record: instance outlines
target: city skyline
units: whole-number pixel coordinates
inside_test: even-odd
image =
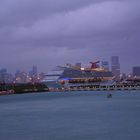
[[[30,74],[28,75],[32,74],[34,75],[36,73],[44,73],[44,74],[53,69],[58,66],[67,67],[71,65],[72,66],[76,66],[78,69],[78,67],[81,68],[91,68],[92,62],[95,63],[97,62],[97,64],[98,62],[97,67],[103,68],[105,70],[114,72],[113,71],[114,64],[115,66],[116,64],[115,68],[116,66],[119,67],[119,75],[122,74],[126,74],[128,75],[133,73],[133,68],[136,67],[140,67],[140,66],[133,66],[131,67],[129,72],[123,72],[121,68],[121,64],[120,66],[121,62],[119,56],[111,56],[109,61],[105,60],[101,60],[95,61],[96,60],[92,61],[89,61],[85,64],[82,62],[67,63],[60,65],[61,64],[55,65],[55,66],[51,68],[51,67],[46,70],[48,71],[41,71],[40,67],[38,67],[39,65],[40,64],[36,65],[35,64],[31,65],[28,69],[26,66],[26,69],[21,69],[15,68],[15,72],[14,70],[13,72],[8,69],[9,68],[4,67],[0,67],[0,70],[4,70],[5,72],[5,69],[8,73],[15,74],[17,72],[25,72]]]
[[[72,62],[61,63],[56,65],[55,66],[55,62],[54,65],[52,67],[48,67],[48,68],[44,70],[39,67],[41,65],[37,64],[33,64],[28,66],[30,67],[22,68],[16,67],[12,70],[8,69],[10,68],[4,67],[0,67],[0,69],[8,71],[8,73],[14,74],[18,71],[22,72],[26,72],[30,73],[31,72],[31,68],[36,67],[37,67],[37,71],[40,73],[47,73],[48,71],[53,69],[54,67],[59,66],[67,66],[67,64],[74,65],[72,66],[80,64],[82,66],[80,67],[86,68],[90,68],[91,66],[90,61],[90,60],[88,61],[87,59],[87,63],[86,60],[84,64],[84,62],[77,61],[77,62],[72,61],[74,62]],[[112,57],[118,57],[120,60],[120,57],[118,56],[111,56],[109,61],[104,59],[100,60],[98,58],[99,63],[99,67],[101,67],[105,69],[106,70],[112,71]],[[120,69],[120,74],[124,74],[122,73],[128,74],[132,74],[133,72],[133,67],[140,67],[139,65],[132,65],[132,67],[129,67],[129,71],[124,71],[122,70],[121,59],[119,62],[120,67],[119,65]],[[91,62],[96,62],[97,59],[96,59],[92,61]]]
[[[62,70],[61,68],[65,68],[64,67],[68,69],[70,68],[71,72],[70,73],[73,71],[74,72],[75,70],[79,72],[80,70],[87,71],[85,70],[90,70],[96,72],[94,71],[100,72],[98,71],[104,72],[111,73],[114,79],[115,80],[119,81],[120,80],[124,80],[124,81],[130,78],[135,79],[135,78],[139,78],[140,74],[140,66],[135,67],[132,67],[132,71],[129,73],[125,73],[121,72],[120,65],[120,61],[118,56],[113,56],[112,55],[111,60],[110,64],[108,61],[92,61],[90,62],[90,66],[84,68],[81,62],[77,62],[74,64],[72,64],[68,63],[61,67],[57,66],[52,69],[51,72],[55,70],[58,71],[59,67]],[[38,71],[38,67],[35,65],[33,65],[30,69],[26,71],[24,70],[17,70],[13,73],[11,73],[5,68],[1,68],[0,71],[0,83],[12,83],[16,84],[21,83],[39,83],[43,80],[45,79],[46,75],[48,75],[50,72],[50,71],[45,72],[41,71]]]
[[[6,0],[1,2],[0,9],[0,57],[0,68],[7,68],[10,72],[14,72],[18,69],[28,71],[32,65],[37,65],[40,71],[46,72],[47,70],[52,68],[57,65],[63,65],[67,63],[73,63],[80,62],[85,65],[90,61],[99,60],[110,61],[111,56],[119,56],[121,68],[121,72],[129,73],[132,72],[132,67],[140,65],[139,59],[140,45],[139,39],[140,33],[139,23],[140,11],[139,7],[140,5],[140,0],[77,0],[73,1],[65,0],[35,0],[37,1],[29,0]]]

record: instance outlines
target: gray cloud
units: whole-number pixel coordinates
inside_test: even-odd
[[[68,0],[58,0],[60,1],[52,0],[35,0],[37,1],[31,0],[12,0],[14,1],[8,0],[6,0],[1,2],[0,15],[1,26],[10,25],[15,25],[17,26],[18,24],[23,25],[29,25],[37,20],[44,18],[49,17],[56,14],[60,13],[64,13],[69,11],[74,10],[78,8],[83,7],[90,4],[94,2],[100,2],[103,0],[76,0],[73,2],[72,2]]]
[[[29,0],[6,0],[1,2],[0,9],[0,46],[1,50],[0,54],[1,60],[0,59],[1,66],[10,68],[11,69],[16,69],[13,67],[18,67],[23,69],[35,63],[39,65],[43,71],[47,69],[47,68],[52,66],[58,63],[64,63],[67,61],[75,62],[76,61],[81,61],[85,63],[92,59],[110,59],[110,55],[119,55],[122,59],[123,71],[128,71],[134,65],[140,65],[138,60],[139,56],[138,51],[140,51],[139,46],[140,26],[139,28],[140,20],[140,12],[139,8],[140,4],[139,0],[92,0],[77,0],[73,1],[65,0],[35,0],[37,1]],[[129,59],[130,64],[124,64],[126,59]],[[129,56],[135,55],[137,59]],[[82,56],[86,53],[86,57]],[[9,55],[12,58],[8,58]],[[43,65],[46,64],[46,67]]]

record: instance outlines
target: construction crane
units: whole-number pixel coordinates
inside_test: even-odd
[[[99,61],[95,61],[97,62],[90,62],[91,66],[91,69],[96,69],[97,68],[97,64],[101,62]]]

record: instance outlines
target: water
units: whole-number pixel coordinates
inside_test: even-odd
[[[140,92],[131,92],[129,91],[125,92],[121,91],[113,92],[113,98],[110,99],[106,98],[107,92],[98,92],[85,91],[81,92],[77,92],[55,93],[42,93],[24,94],[18,95],[0,96],[0,140],[132,140],[136,140],[140,139]]]

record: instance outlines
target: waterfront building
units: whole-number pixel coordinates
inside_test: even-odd
[[[133,76],[136,77],[140,77],[140,66],[137,66],[133,67]]]
[[[39,81],[39,83],[41,79],[42,81],[45,77],[45,73],[41,72],[38,76]]]
[[[7,69],[3,68],[1,69],[0,70],[0,82],[5,82],[5,80],[7,73]]]
[[[0,70],[0,82],[11,83],[13,81],[13,77],[12,74],[8,73],[7,70],[8,69],[3,68],[1,69]]]
[[[112,56],[111,59],[111,68],[112,72],[115,77],[116,80],[119,80],[120,78],[120,66],[119,57],[117,56]]]
[[[27,73],[26,72],[22,72],[18,70],[17,72],[16,70],[15,77],[15,83],[27,83]]]
[[[121,73],[123,74],[120,74],[120,79],[124,79],[123,80],[127,78],[127,75],[125,73]]]

